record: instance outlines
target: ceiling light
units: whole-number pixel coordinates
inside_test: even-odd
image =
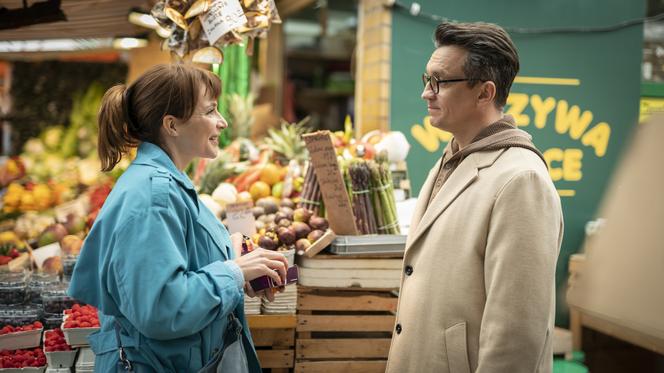
[[[151,29],[157,29],[159,26],[156,20],[150,14],[144,13],[137,11],[131,11],[129,14],[128,19],[130,23],[143,27]]]
[[[132,38],[129,37],[125,38],[118,38],[114,39],[112,44],[114,49],[121,49],[125,50],[145,47],[148,45],[148,41],[146,39]]]
[[[0,41],[0,53],[36,52],[48,52],[71,51],[99,49],[110,48],[112,44],[112,39],[108,38],[98,38],[94,39],[59,39],[37,40],[5,41]]]

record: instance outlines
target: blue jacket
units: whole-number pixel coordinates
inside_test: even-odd
[[[251,372],[261,372],[245,318],[243,307],[242,277],[236,264],[224,262],[234,257],[228,232],[198,198],[196,191],[187,176],[177,169],[167,154],[155,144],[142,143],[132,164],[118,180],[100,212],[86,240],[75,268],[69,288],[69,295],[99,309],[101,330],[88,338],[96,355],[95,372],[115,372],[119,355],[114,328],[116,319],[122,327],[122,344],[138,372],[196,372],[211,358],[215,350],[223,346],[223,334],[226,329],[228,315],[233,311],[244,325],[243,341]]]

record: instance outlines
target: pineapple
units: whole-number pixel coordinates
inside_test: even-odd
[[[289,160],[294,159],[302,164],[308,157],[308,153],[302,135],[310,131],[307,125],[309,121],[309,116],[297,123],[290,124],[285,121],[282,121],[280,129],[268,129],[269,136],[265,138],[265,142],[268,147],[273,150],[278,161],[283,165],[287,165]]]
[[[246,97],[236,94],[231,94],[229,98],[228,97],[229,103],[228,107],[230,119],[231,139],[244,138],[248,138],[251,133],[251,129],[254,119],[252,114],[254,98],[252,94],[250,94]]]

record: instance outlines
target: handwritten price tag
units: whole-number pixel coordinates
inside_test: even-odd
[[[202,27],[207,35],[210,45],[214,45],[223,35],[230,31],[246,24],[247,19],[243,11],[239,0],[214,0],[208,12],[200,17]]]
[[[227,204],[227,221],[228,229],[231,234],[238,232],[248,236],[251,236],[256,233],[256,228],[255,219],[252,210],[253,205],[252,202],[243,202],[239,203]]]

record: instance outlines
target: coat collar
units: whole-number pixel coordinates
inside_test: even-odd
[[[195,192],[195,187],[191,181],[182,171],[178,170],[174,163],[165,151],[155,144],[148,142],[144,142],[139,145],[136,158],[133,163],[135,164],[151,166],[165,171],[185,188]]]
[[[411,227],[412,231],[409,234],[406,246],[406,253],[413,245],[458,196],[465,190],[478,178],[479,170],[491,166],[506,149],[500,149],[495,151],[485,152],[478,152],[470,154],[467,158],[462,161],[428,206],[427,205],[442,159],[442,157],[437,163],[431,171],[420,193],[416,207],[414,211]]]

